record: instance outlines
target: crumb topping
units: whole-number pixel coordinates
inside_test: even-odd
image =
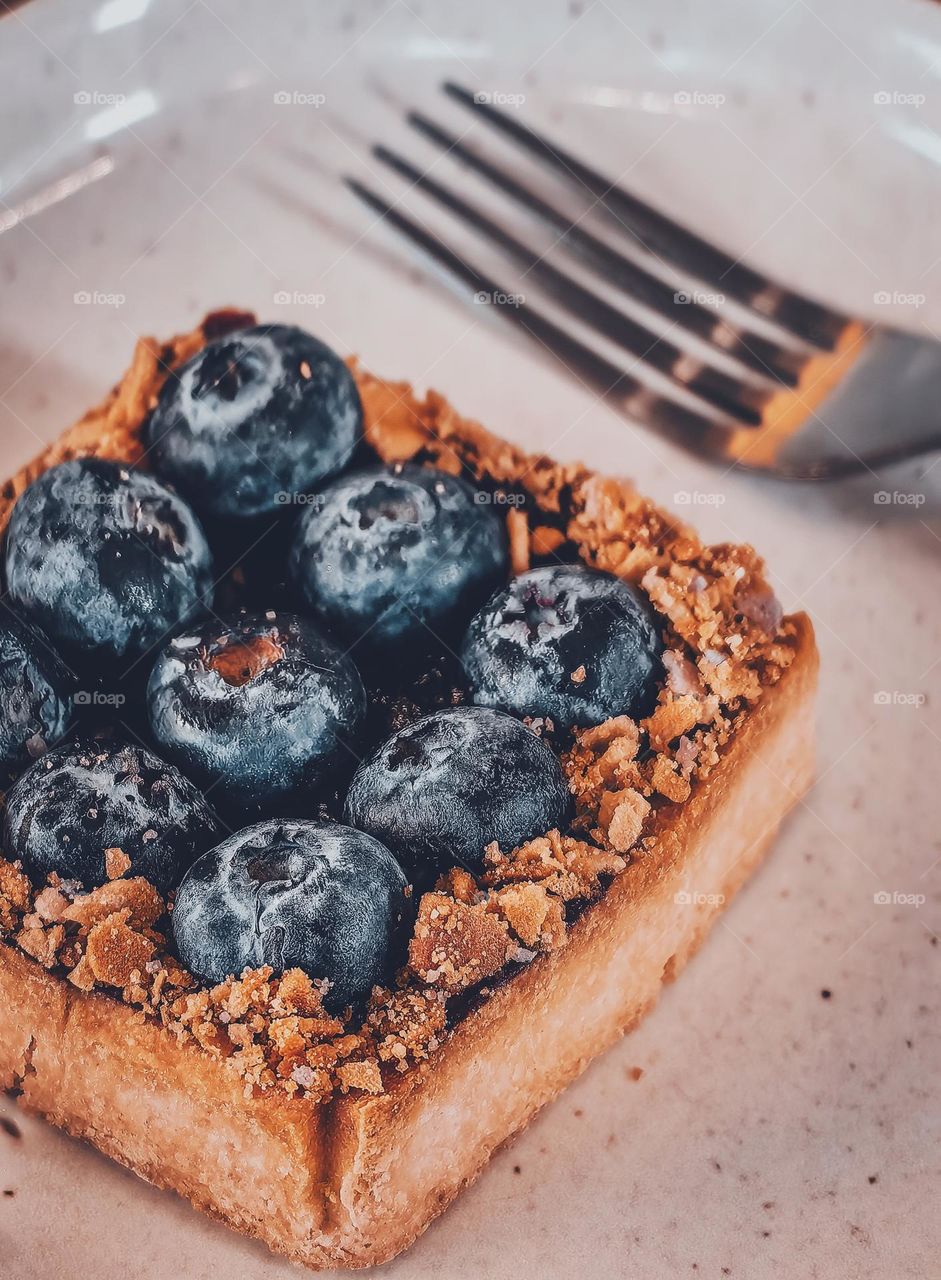
[[[510,957],[510,934],[506,922],[497,915],[488,912],[485,904],[466,904],[439,893],[427,893],[422,897],[409,949],[409,967],[424,984],[440,986],[446,993],[454,993],[475,985],[499,972]]]
[[[530,547],[533,555],[541,557],[549,557],[565,543],[565,534],[559,529],[544,525],[538,525],[533,528],[530,538]]]
[[[527,571],[531,564],[531,557],[530,536],[527,518],[524,512],[516,508],[512,508],[507,514],[506,521],[508,537],[511,569],[514,575],[518,575]]]
[[[744,716],[793,659],[794,624],[785,618],[765,578],[763,562],[749,546],[705,546],[693,530],[640,495],[629,482],[597,476],[583,467],[528,455],[463,418],[435,391],[419,399],[408,384],[382,381],[350,362],[363,402],[367,441],[384,462],[424,462],[514,497],[505,517],[513,573],[525,572],[535,560],[577,557],[640,588],[663,623],[665,680],[652,713],[639,723],[623,715],[575,733],[561,760],[574,797],[575,819],[569,832],[551,831],[511,851],[489,845],[480,876],[454,867],[420,901],[406,964],[392,989],[376,988],[360,1018],[330,1016],[323,1007],[324,988],[297,968],[276,976],[267,966],[203,989],[169,952],[166,939],[167,904],[118,847],[105,850],[106,883],[90,892],[54,876],[36,888],[19,865],[0,859],[0,937],[13,941],[42,967],[61,971],[79,991],[104,990],[236,1072],[248,1096],[274,1089],[320,1102],[343,1093],[381,1094],[390,1077],[430,1057],[450,1032],[449,1002],[464,991],[487,997],[493,980],[564,946],[573,918],[655,841],[658,825],[715,767]],[[92,454],[135,463],[142,459],[141,428],[168,373],[189,359],[209,340],[255,321],[251,315],[230,310],[207,317],[200,329],[165,344],[139,341],[130,370],[108,398],[0,491],[0,533],[19,494],[49,465]],[[276,643],[261,640],[214,655],[212,664],[229,683],[246,682],[281,656]],[[551,721],[528,720],[531,731],[553,740]],[[582,665],[569,674],[576,685],[591,674]]]
[[[444,992],[439,989],[407,987],[394,993],[383,992],[380,1000],[372,1002],[366,1025],[376,1044],[378,1057],[381,1063],[390,1065],[399,1072],[407,1070],[410,1063],[425,1060],[437,1049],[444,1038],[447,1022]]]
[[[228,643],[204,659],[206,667],[216,672],[230,686],[242,687],[283,658],[285,652],[274,636],[259,636],[237,643]]]
[[[125,852],[118,846],[105,849],[104,854],[106,875],[108,880],[120,879],[131,868],[131,860]]]

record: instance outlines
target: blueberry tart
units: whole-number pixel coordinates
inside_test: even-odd
[[[10,625],[0,625],[0,761],[8,782],[0,874],[0,1083],[29,1108],[284,1255],[315,1268],[362,1267],[390,1259],[410,1244],[512,1134],[653,1006],[757,864],[812,776],[816,647],[807,616],[783,616],[751,547],[704,545],[690,528],[619,481],[521,452],[456,413],[440,396],[381,381],[304,331],[222,311],[169,343],[140,342],[131,374],[1,492]],[[223,526],[284,549],[274,569],[213,556]],[[76,725],[74,700],[135,679],[142,696],[108,700]]]

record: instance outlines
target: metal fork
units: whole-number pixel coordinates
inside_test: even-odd
[[[474,295],[515,301],[498,309],[576,375],[631,417],[697,454],[735,468],[788,479],[830,480],[870,472],[941,449],[941,345],[846,316],[773,282],[680,225],[504,111],[455,84],[446,83],[444,93],[544,167],[592,208],[608,215],[608,230],[641,255],[637,259],[565,212],[424,113],[408,112],[407,122],[427,140],[482,178],[505,199],[554,232],[553,258],[569,255],[612,290],[667,323],[660,331],[647,315],[630,315],[506,229],[505,223],[391,148],[376,144],[372,155],[492,245],[567,314],[634,357],[623,363],[607,358],[546,313],[485,274],[432,231],[355,177],[345,181],[358,197]],[[701,303],[703,285],[732,303],[733,319]],[[663,278],[664,267],[687,283],[680,289]],[[907,439],[885,441],[896,434],[895,422],[907,429]]]

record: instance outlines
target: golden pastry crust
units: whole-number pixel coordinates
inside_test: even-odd
[[[241,1081],[191,1041],[180,1042],[139,1012],[96,991],[83,992],[10,945],[0,944],[0,1086],[21,1090],[20,1102],[125,1164],[148,1180],[184,1195],[200,1208],[311,1268],[361,1267],[388,1260],[410,1244],[484,1166],[491,1155],[600,1053],[640,1020],[702,942],[711,924],[763,858],[781,819],[810,783],[816,656],[810,624],[799,618],[797,654],[787,673],[762,701],[708,778],[662,830],[655,845],[613,880],[606,893],[569,928],[566,946],[540,954],[512,979],[483,994],[446,1038],[440,997],[403,991],[375,1028],[383,1062],[394,1062],[418,1027],[425,1026],[427,1059],[387,1081],[381,1094],[348,1093],[324,1104],[274,1091],[246,1098]]]
[[[407,385],[383,382],[354,364],[371,445],[387,462],[417,460],[471,473],[506,497],[514,571],[571,544],[585,560],[640,584],[669,622],[668,679],[654,713],[641,726],[623,717],[579,734],[564,761],[579,809],[573,835],[552,832],[514,851],[490,847],[481,877],[453,871],[421,902],[403,989],[377,993],[363,1026],[351,1028],[324,1014],[317,985],[295,970],[278,978],[261,969],[203,992],[165,951],[157,925],[164,906],[118,850],[109,850],[108,884],[78,899],[56,884],[35,892],[16,867],[0,861],[0,929],[18,945],[0,945],[0,1074],[27,1102],[149,1177],[310,1265],[365,1265],[396,1254],[485,1162],[491,1151],[649,1005],[703,935],[716,905],[664,913],[663,890],[692,868],[723,888],[698,894],[726,899],[746,877],[774,826],[810,779],[809,716],[817,660],[806,618],[783,619],[750,547],[704,547],[693,532],[619,482],[523,453],[458,416],[436,392],[418,400]],[[125,378],[107,399],[1,490],[0,529],[16,497],[44,468],[86,454],[142,461],[141,426],[168,371],[195,353],[209,337],[252,321],[246,313],[226,312],[171,343],[141,342]],[[213,1140],[200,1149],[199,1132],[214,1116],[217,1139],[250,1146],[278,1194],[231,1169]],[[656,918],[659,965],[621,970],[600,944],[629,951]],[[759,744],[765,760],[780,754],[781,783],[758,790],[754,780]],[[446,1002],[469,987],[479,988],[471,1008],[449,1027]],[[750,808],[733,832],[717,833],[747,793]],[[488,1099],[480,1098],[480,1062],[493,1072]],[[154,1107],[178,1117],[164,1133],[154,1123]],[[392,1150],[412,1152],[414,1166],[391,1167]],[[594,901],[569,921],[567,904]],[[506,1076],[526,1056],[526,1079]],[[638,757],[641,733],[652,750]]]

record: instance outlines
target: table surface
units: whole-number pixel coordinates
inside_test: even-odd
[[[501,325],[446,293],[433,277],[375,241],[348,206],[314,225],[245,182],[236,188],[212,167],[200,182],[178,131],[155,128],[126,159],[128,177],[116,198],[110,177],[68,205],[0,238],[0,272],[11,303],[0,317],[0,472],[11,472],[103,392],[127,361],[134,333],[184,329],[212,305],[237,302],[271,316],[273,289],[324,287],[325,303],[314,313],[300,301],[276,314],[317,329],[341,350],[358,350],[377,372],[436,386],[465,411],[521,445],[637,477],[643,489],[695,522],[709,539],[753,542],[765,555],[785,609],[810,612],[821,652],[818,781],[788,820],[767,862],[725,913],[705,946],[649,1018],[543,1112],[388,1274],[401,1278],[567,1276],[922,1279],[936,1273],[941,1240],[936,1204],[939,1051],[937,965],[941,663],[941,466],[932,464],[819,492],[762,484],[711,469],[631,426]],[[60,1280],[77,1275],[274,1280],[298,1271],[0,1098],[0,1278]],[[74,311],[61,298],[91,287],[121,292],[125,304]],[[169,165],[204,195],[172,205],[154,176]],[[21,11],[61,57],[40,3]],[[267,178],[284,157],[264,145],[251,154]],[[181,56],[178,30],[159,43],[153,57]],[[201,124],[219,126],[218,103]],[[786,237],[795,208],[774,233]]]

